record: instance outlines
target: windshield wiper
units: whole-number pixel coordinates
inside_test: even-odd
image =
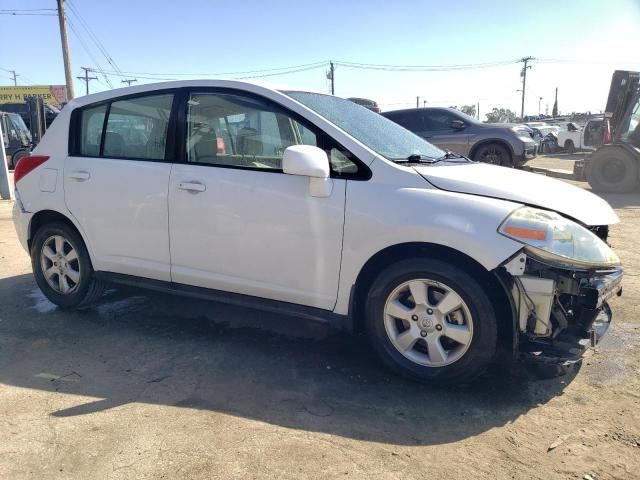
[[[403,159],[393,159],[394,162],[399,163],[432,163],[436,160],[435,158],[420,154],[412,154],[407,157]]]
[[[434,163],[445,160],[462,158],[460,159],[466,159],[466,157],[457,153],[446,150],[444,155],[435,159],[431,162],[429,163]]]

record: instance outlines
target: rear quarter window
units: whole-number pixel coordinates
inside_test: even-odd
[[[120,99],[115,99],[110,103],[85,107],[79,110],[72,121],[71,142],[71,155],[146,160],[163,160],[165,156],[167,130],[173,102],[173,94],[158,94]]]
[[[78,153],[82,156],[98,156],[100,152],[100,146],[107,105],[102,105],[97,107],[85,109],[80,112],[80,147]]]

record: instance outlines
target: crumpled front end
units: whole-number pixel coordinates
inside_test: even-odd
[[[579,360],[588,348],[597,345],[612,323],[613,313],[608,303],[609,298],[622,293],[623,267],[619,265],[603,268],[582,269],[566,265],[554,264],[524,249],[499,267],[498,273],[507,283],[513,302],[518,343],[517,352],[523,359],[543,363],[568,365]]]

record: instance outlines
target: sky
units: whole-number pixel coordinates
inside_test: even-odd
[[[158,81],[153,79],[228,78],[257,75],[232,73],[319,64],[307,70],[250,80],[291,87],[326,92],[330,91],[326,73],[330,59],[336,62],[334,94],[344,97],[354,96],[375,99],[384,111],[415,106],[418,95],[422,106],[450,106],[480,103],[481,119],[492,107],[507,108],[520,113],[522,56],[535,56],[527,76],[525,114],[551,111],[556,87],[560,113],[603,110],[612,73],[616,69],[640,70],[640,0],[487,1],[377,1],[227,1],[183,0],[171,2],[144,0],[67,0],[70,54],[74,77],[81,74],[81,67],[101,68],[105,71],[137,72],[123,76],[106,74],[114,87],[122,87],[122,78],[137,78],[139,83]],[[0,31],[4,38],[0,52],[0,85],[11,85],[9,69],[18,72],[18,84],[65,84],[58,21],[53,10],[56,0],[0,0]],[[393,71],[348,67],[345,62],[381,65],[446,66],[446,71]],[[99,79],[90,82],[91,93],[110,88],[103,75],[98,74]],[[84,81],[75,80],[76,96],[85,94]],[[448,67],[470,64],[475,67],[450,70]],[[111,60],[111,64],[93,39],[97,39]],[[1,14],[19,9],[23,15]],[[478,64],[501,64],[479,68]]]

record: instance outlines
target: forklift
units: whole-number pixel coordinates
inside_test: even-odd
[[[582,162],[576,162],[574,173],[578,177],[582,172],[594,192],[626,193],[640,190],[640,73],[628,71],[615,71],[613,75],[605,112],[605,118],[602,128],[602,145],[592,154]]]

